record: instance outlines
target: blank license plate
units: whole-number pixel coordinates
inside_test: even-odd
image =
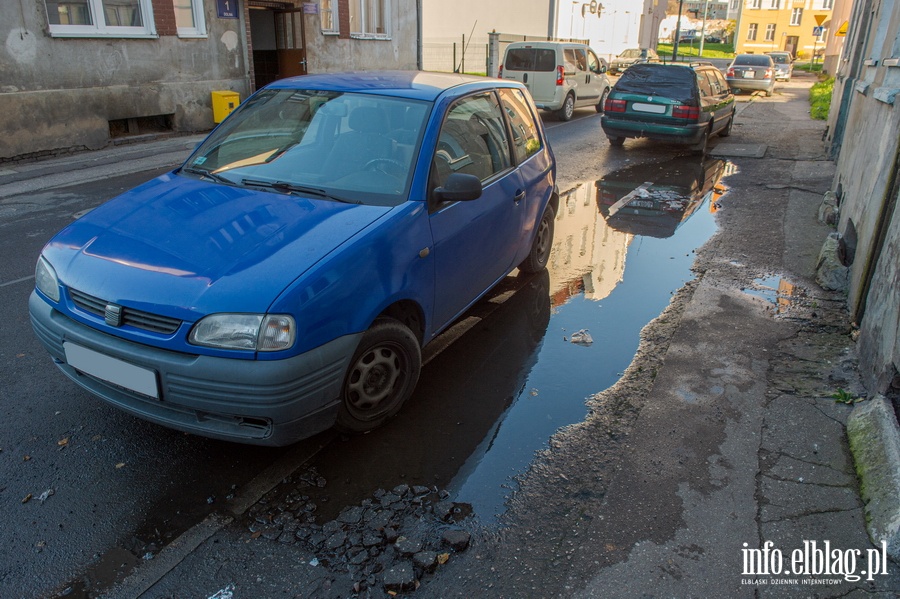
[[[744,77],[742,78],[755,78],[755,71],[744,71],[742,76]]]
[[[64,348],[67,363],[74,368],[86,374],[147,396],[159,399],[159,393],[155,372],[123,361],[69,342],[64,342]]]
[[[642,103],[633,103],[631,108],[635,111],[651,113],[662,114],[666,113],[666,107],[661,105],[648,104]]]

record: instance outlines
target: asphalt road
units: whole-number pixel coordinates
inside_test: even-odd
[[[139,144],[35,163],[7,166],[0,170],[0,299],[11,310],[0,346],[0,378],[3,388],[0,410],[4,424],[0,436],[0,508],[5,526],[0,529],[0,597],[40,597],[69,588],[76,597],[86,585],[104,587],[235,495],[252,487],[257,474],[275,466],[275,473],[305,459],[330,442],[330,435],[320,436],[286,450],[248,447],[191,437],[140,421],[104,404],[72,384],[58,372],[32,334],[26,305],[33,286],[34,265],[43,243],[80,214],[177,164],[200,138],[177,138],[159,143]],[[546,120],[547,131],[560,163],[560,183],[597,179],[602,173],[639,160],[655,160],[670,156],[670,151],[653,148],[628,153],[608,152],[595,110],[578,110],[570,123]]]

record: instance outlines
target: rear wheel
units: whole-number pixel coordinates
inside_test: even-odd
[[[711,129],[707,128],[702,137],[700,142],[692,146],[691,147],[692,153],[696,155],[705,155],[707,148],[710,135],[710,130]]]
[[[728,137],[731,133],[734,121],[735,115],[733,111],[727,124],[719,133],[720,137]]]
[[[413,391],[418,380],[421,367],[421,352],[418,340],[411,330],[400,322],[390,318],[378,318],[363,336],[357,349],[352,358],[344,381],[335,428],[348,432],[366,432],[377,428],[397,412]]]
[[[562,106],[556,113],[558,119],[562,121],[570,121],[573,115],[575,106],[575,100],[574,95],[570,93],[566,97]]]
[[[519,266],[519,270],[526,273],[536,273],[546,268],[552,246],[555,214],[552,206],[547,205],[538,227],[531,249],[527,257]]]
[[[772,96],[774,91],[774,87],[767,89],[765,93],[766,97],[770,97]]]

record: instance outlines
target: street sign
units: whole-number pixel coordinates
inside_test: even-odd
[[[845,21],[840,27],[838,30],[835,34],[836,36],[840,36],[842,37],[847,35],[848,25],[848,21]]]
[[[824,27],[818,26],[813,28],[813,35],[818,37],[822,35],[824,31]]]
[[[814,15],[814,18],[818,26],[821,26],[825,21],[828,17],[828,15]]]

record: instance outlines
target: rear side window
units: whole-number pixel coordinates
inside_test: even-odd
[[[541,149],[541,143],[536,122],[523,93],[516,89],[500,88],[500,95],[502,107],[507,116],[512,133],[513,147],[517,163],[520,163],[536,153]]]
[[[696,75],[699,89],[701,96],[709,96],[716,95],[712,88],[708,79],[705,73],[701,72],[697,72]]]
[[[529,48],[516,48],[507,50],[504,68],[507,71],[552,71],[556,69],[555,53],[552,49]]]
[[[766,55],[740,55],[734,59],[734,65],[761,66],[770,66],[771,62],[771,58]]]
[[[587,65],[584,51],[580,49],[565,49],[564,54],[564,58],[566,70],[579,70],[583,71],[587,70]]]
[[[695,88],[697,79],[693,70],[685,67],[653,64],[638,64],[627,69],[616,84],[614,89],[620,92],[657,95],[683,101],[696,100]]]

